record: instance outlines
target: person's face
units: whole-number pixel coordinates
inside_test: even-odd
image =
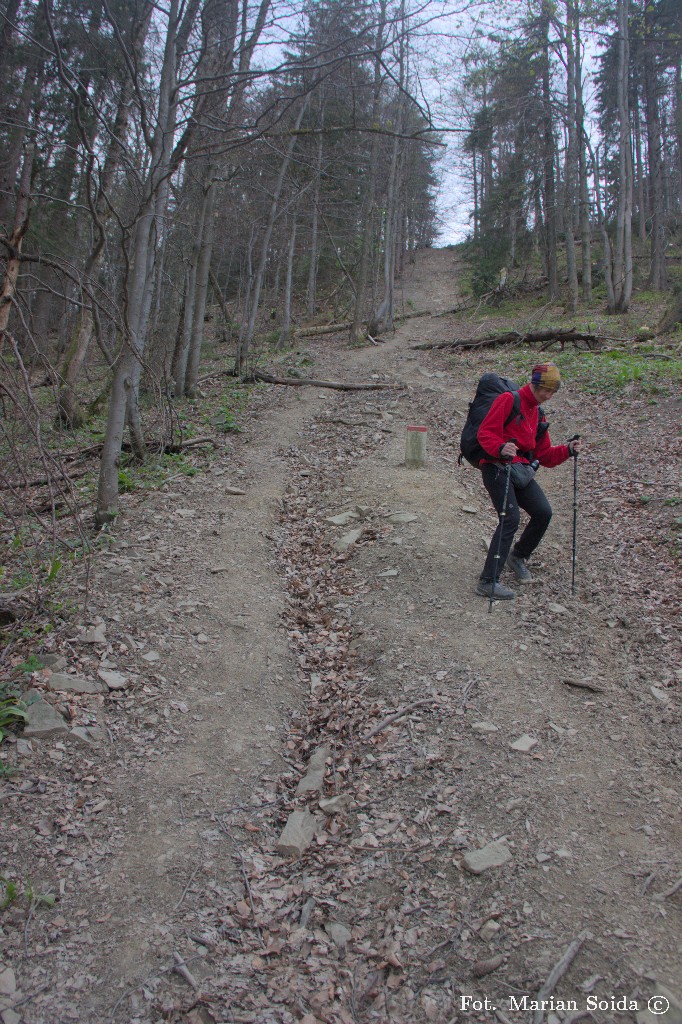
[[[539,404],[544,405],[557,393],[554,389],[545,388],[538,385],[535,389],[535,393]]]

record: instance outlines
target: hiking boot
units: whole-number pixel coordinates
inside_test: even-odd
[[[494,586],[493,600],[511,600],[515,598],[515,592],[497,581]],[[476,593],[485,597],[490,598],[493,587],[493,581],[480,579],[476,587]]]
[[[507,560],[507,564],[514,574],[517,580],[522,583],[533,582],[533,577],[528,568],[525,559],[510,553]]]

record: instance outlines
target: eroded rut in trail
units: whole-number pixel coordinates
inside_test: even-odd
[[[36,743],[3,793],[10,827],[7,866],[23,858],[33,883],[62,892],[55,908],[12,906],[3,918],[4,964],[15,972],[14,1019],[33,1024],[79,1021],[279,1022],[618,1021],[680,1021],[682,928],[679,674],[674,635],[664,622],[654,643],[626,598],[611,590],[602,570],[613,541],[599,510],[599,460],[588,452],[582,462],[579,591],[570,598],[572,492],[569,466],[542,475],[557,514],[534,564],[541,581],[492,611],[472,592],[494,522],[476,472],[455,467],[456,440],[474,379],[457,374],[445,356],[413,351],[410,343],[451,337],[451,320],[425,317],[407,321],[380,347],[350,350],[340,338],[310,344],[317,377],[402,385],[360,394],[309,388],[279,388],[264,398],[247,435],[203,477],[179,481],[141,504],[131,500],[98,562],[95,589],[105,640],[88,645],[74,635],[71,667],[92,675],[103,664],[129,675],[129,688],[86,705],[112,741],[83,751],[61,738]],[[424,252],[406,279],[404,301],[438,312],[455,306],[456,272],[449,252]],[[566,389],[552,403],[552,434],[588,433],[594,410]],[[293,811],[306,811],[315,833],[301,858],[283,856],[275,847]],[[403,466],[407,423],[428,425],[428,460],[419,471]],[[322,791],[295,792],[320,747],[326,766]],[[484,850],[500,863],[476,874],[475,851]]]

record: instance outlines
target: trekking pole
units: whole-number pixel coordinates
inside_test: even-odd
[[[494,566],[494,575],[492,579],[488,613],[491,613],[493,608],[495,588],[499,574],[499,563],[501,552],[503,530],[506,516],[512,459],[508,458],[506,461],[506,479],[502,507],[499,520],[499,534]]]
[[[573,530],[572,553],[572,567],[571,594],[575,596],[575,583],[577,548],[577,519],[578,497],[578,452],[573,452],[572,456],[574,460],[573,475]],[[570,441],[578,440],[581,435],[577,434],[568,440]]]

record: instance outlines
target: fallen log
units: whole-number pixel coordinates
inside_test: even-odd
[[[455,314],[469,310],[475,307],[476,303],[471,301],[463,302],[452,308],[437,312],[431,314],[432,318],[437,318]]]
[[[540,343],[540,351],[544,351],[554,343],[558,343],[562,349],[567,342],[575,344],[582,341],[590,350],[606,341],[622,341],[591,333],[579,332],[573,328],[549,328],[547,329],[526,332],[512,331],[499,334],[485,336],[481,338],[459,339],[449,342],[422,343],[411,347],[415,349],[425,350],[432,349],[474,349],[482,347],[493,346],[532,344]]]
[[[340,333],[351,328],[353,322],[341,322],[337,324],[331,324],[315,327],[302,328],[294,333],[294,339],[320,336],[333,333]]]
[[[286,377],[278,377],[257,369],[252,375],[252,379],[267,383],[294,386],[313,386],[324,388],[346,391],[386,390],[404,388],[405,384],[367,383],[348,383],[308,378]]]
[[[294,338],[298,339],[301,338],[321,336],[326,334],[339,333],[349,330],[353,326],[353,321],[345,321],[334,324],[330,324],[319,326],[302,327],[294,333]],[[394,317],[394,323],[398,323],[403,321],[425,316],[441,316],[446,314],[444,313],[433,314],[430,310],[420,310],[399,315]],[[368,326],[370,321],[362,321],[362,326]]]
[[[425,316],[442,315],[433,313],[429,310],[420,310],[418,311],[414,311],[394,317],[394,322],[401,322],[404,320],[408,320]]]
[[[428,342],[417,344],[410,346],[413,350],[440,350],[449,349],[453,350],[459,348],[468,349],[497,344],[518,344],[522,343],[523,335],[516,332],[509,332],[507,335],[488,337],[481,339],[465,339],[443,342]],[[503,337],[507,339],[504,343],[498,339]]]
[[[207,435],[176,442],[161,442],[157,440],[149,440],[145,442],[145,448],[152,453],[165,454],[177,454],[186,449],[208,444],[216,448],[223,447],[220,443]],[[86,458],[100,455],[103,447],[103,443],[98,443],[80,451],[60,453],[63,460],[76,461]],[[127,453],[132,451],[132,445],[127,441],[122,443],[122,451]]]
[[[31,479],[15,480],[0,480],[0,490],[7,490],[18,491],[30,488],[47,485],[60,480],[77,480],[92,471],[88,468],[85,468],[68,473],[64,471],[53,472],[53,474]]]
[[[79,469],[60,470],[50,474],[30,479],[11,480],[5,479],[0,479],[0,490],[20,490],[47,485],[60,480],[77,480],[93,471],[91,466]],[[185,450],[207,444],[211,445],[215,448],[223,447],[221,443],[210,437],[198,437],[179,442],[169,442],[147,441],[144,446],[148,451],[158,454],[178,454]],[[62,458],[72,463],[101,454],[103,444],[97,444],[78,452],[64,453]],[[122,450],[128,452],[133,451],[130,442],[123,442]]]

